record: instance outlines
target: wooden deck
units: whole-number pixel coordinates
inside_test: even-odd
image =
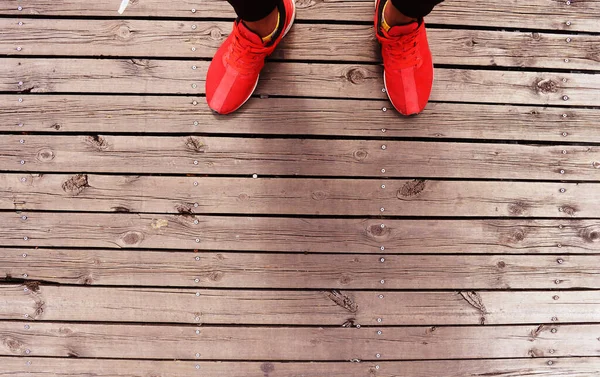
[[[430,104],[420,116],[403,118],[392,109],[382,89],[382,67],[371,24],[372,0],[298,0],[298,22],[267,65],[255,95],[236,115],[213,116],[203,99],[205,74],[212,54],[231,30],[232,9],[222,0],[135,0],[120,17],[117,0],[0,0],[0,376],[213,377],[405,377],[544,376],[593,377],[600,373],[600,0],[447,0],[427,20],[437,76]]]

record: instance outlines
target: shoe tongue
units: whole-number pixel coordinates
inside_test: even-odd
[[[419,22],[414,22],[404,25],[402,25],[394,26],[389,29],[388,34],[395,37],[404,35],[408,34],[417,30],[419,26]]]
[[[259,35],[247,28],[247,26],[242,22],[244,21],[240,21],[238,25],[239,30],[241,35],[248,40],[255,44],[262,45],[264,45],[264,43]]]

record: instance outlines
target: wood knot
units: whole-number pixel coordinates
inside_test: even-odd
[[[327,193],[322,191],[316,191],[312,192],[311,196],[313,200],[319,201],[327,199]]]
[[[262,363],[260,368],[263,373],[268,377],[268,374],[274,371],[275,370],[275,366],[271,363],[269,362]]]
[[[221,281],[224,275],[224,273],[220,271],[214,271],[209,274],[209,279],[216,282]]]
[[[193,213],[192,207],[190,205],[186,204],[179,204],[175,207],[178,213],[184,215],[192,215]]]
[[[530,207],[530,205],[524,202],[520,202],[510,203],[508,206],[508,213],[512,216],[521,216],[527,214],[528,211]]]
[[[366,159],[368,157],[368,153],[367,151],[363,149],[356,150],[353,154],[354,159],[358,161],[362,161]]]
[[[86,137],[85,142],[95,150],[98,151],[104,151],[108,149],[108,143],[104,137],[97,135],[93,135]]]
[[[533,33],[532,34],[532,39],[536,41],[537,41],[541,40],[541,36],[540,33],[535,32]]]
[[[21,350],[23,346],[23,343],[16,339],[9,337],[11,336],[7,336],[2,339],[2,343],[4,344],[5,348],[9,350],[10,352],[14,354],[18,354],[22,352]]]
[[[60,335],[69,335],[73,333],[73,332],[70,328],[64,327],[60,327],[58,331]]]
[[[37,292],[41,289],[39,287],[40,283],[37,281],[28,281],[23,284],[31,291],[33,292]]]
[[[569,216],[574,216],[578,210],[579,209],[575,206],[571,205],[566,205],[562,207],[562,212]]]
[[[196,138],[192,137],[188,137],[186,140],[185,144],[187,149],[191,150],[197,153],[205,153],[208,149],[206,145],[201,141]]]
[[[381,227],[381,224],[373,224],[369,226],[367,231],[369,235],[373,236],[374,237],[381,237],[389,233],[389,228],[387,227]]]
[[[215,28],[210,29],[209,33],[210,39],[217,41],[219,41],[223,39],[223,33],[219,28],[215,27]]]
[[[130,231],[125,233],[121,236],[121,241],[127,246],[135,246],[139,244],[143,241],[144,237],[142,233],[134,231]]]
[[[346,79],[353,84],[361,84],[364,82],[366,75],[362,68],[357,67],[353,67],[353,68],[348,69],[345,75]]]
[[[579,236],[587,243],[591,243],[598,242],[600,239],[600,229],[596,229],[592,227],[585,227],[587,228],[583,228],[579,233]]]
[[[324,0],[296,0],[296,8],[301,9],[305,9],[313,7],[319,2],[321,2]]]
[[[339,280],[340,284],[344,285],[348,285],[349,284],[352,282],[352,278],[348,275],[344,274],[342,274]]]
[[[244,201],[248,200],[249,196],[249,195],[245,193],[242,193],[238,195],[239,202],[240,201]]]
[[[558,84],[552,80],[550,79],[539,79],[535,82],[534,86],[534,90],[538,93],[556,93],[558,90]]]
[[[55,156],[54,152],[50,149],[49,148],[45,148],[38,151],[37,156],[37,160],[41,162],[48,162],[52,161],[55,157]]]
[[[417,195],[425,189],[426,181],[418,179],[417,180],[413,180],[405,183],[397,192],[397,198],[401,199],[405,197],[409,197]]]
[[[123,24],[118,27],[118,28],[115,34],[116,34],[117,39],[122,40],[129,40],[131,36],[132,32],[132,31],[128,25],[124,24]]]
[[[466,43],[464,44],[468,47],[473,47],[477,45],[479,43],[477,42],[473,39],[467,39]]]
[[[337,305],[352,313],[356,313],[359,307],[357,303],[351,298],[347,295],[338,290],[333,290],[326,293],[327,297],[333,301]]]
[[[60,130],[61,129],[61,125],[59,123],[55,123],[50,127],[56,130]]]
[[[504,261],[501,261],[497,262],[497,267],[501,269],[504,269],[506,267],[506,263]]]
[[[131,211],[132,210],[128,208],[123,206],[115,206],[113,207],[110,208],[115,212],[120,213],[130,213]]]
[[[526,237],[528,231],[524,228],[517,228],[513,230],[512,230],[508,236],[506,241],[510,244],[519,243],[523,241]]]
[[[78,195],[82,192],[88,187],[90,187],[88,181],[88,176],[85,174],[78,174],[66,180],[62,185],[62,188],[65,192],[74,196]]]

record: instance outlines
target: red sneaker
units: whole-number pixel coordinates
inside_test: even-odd
[[[410,115],[419,113],[424,109],[429,99],[433,83],[433,64],[426,33],[425,25],[423,20],[406,25],[392,26],[387,33],[381,26],[383,11],[386,0],[377,0],[376,4],[375,23],[376,36],[382,46],[382,54],[384,66],[384,85],[390,100],[395,108],[403,115]]]
[[[276,47],[292,26],[295,15],[295,5],[294,0],[283,0],[278,7],[280,15],[280,24],[270,42],[264,43],[259,35],[249,30],[240,19],[235,21],[232,32],[217,51],[208,69],[206,81],[206,97],[209,107],[214,111],[221,114],[228,114],[238,109],[249,99],[257,86],[260,72],[264,65],[265,58],[273,52]]]

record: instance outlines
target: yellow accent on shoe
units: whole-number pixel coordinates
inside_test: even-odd
[[[388,4],[388,2],[387,0],[382,10],[381,23],[381,25],[384,31],[389,32],[389,31],[391,27],[386,21],[385,18],[385,11]]]
[[[279,28],[281,16],[281,15],[278,11],[278,14],[277,23],[273,32],[266,36],[262,38],[262,40],[265,44],[266,43],[270,42],[275,34]]]

